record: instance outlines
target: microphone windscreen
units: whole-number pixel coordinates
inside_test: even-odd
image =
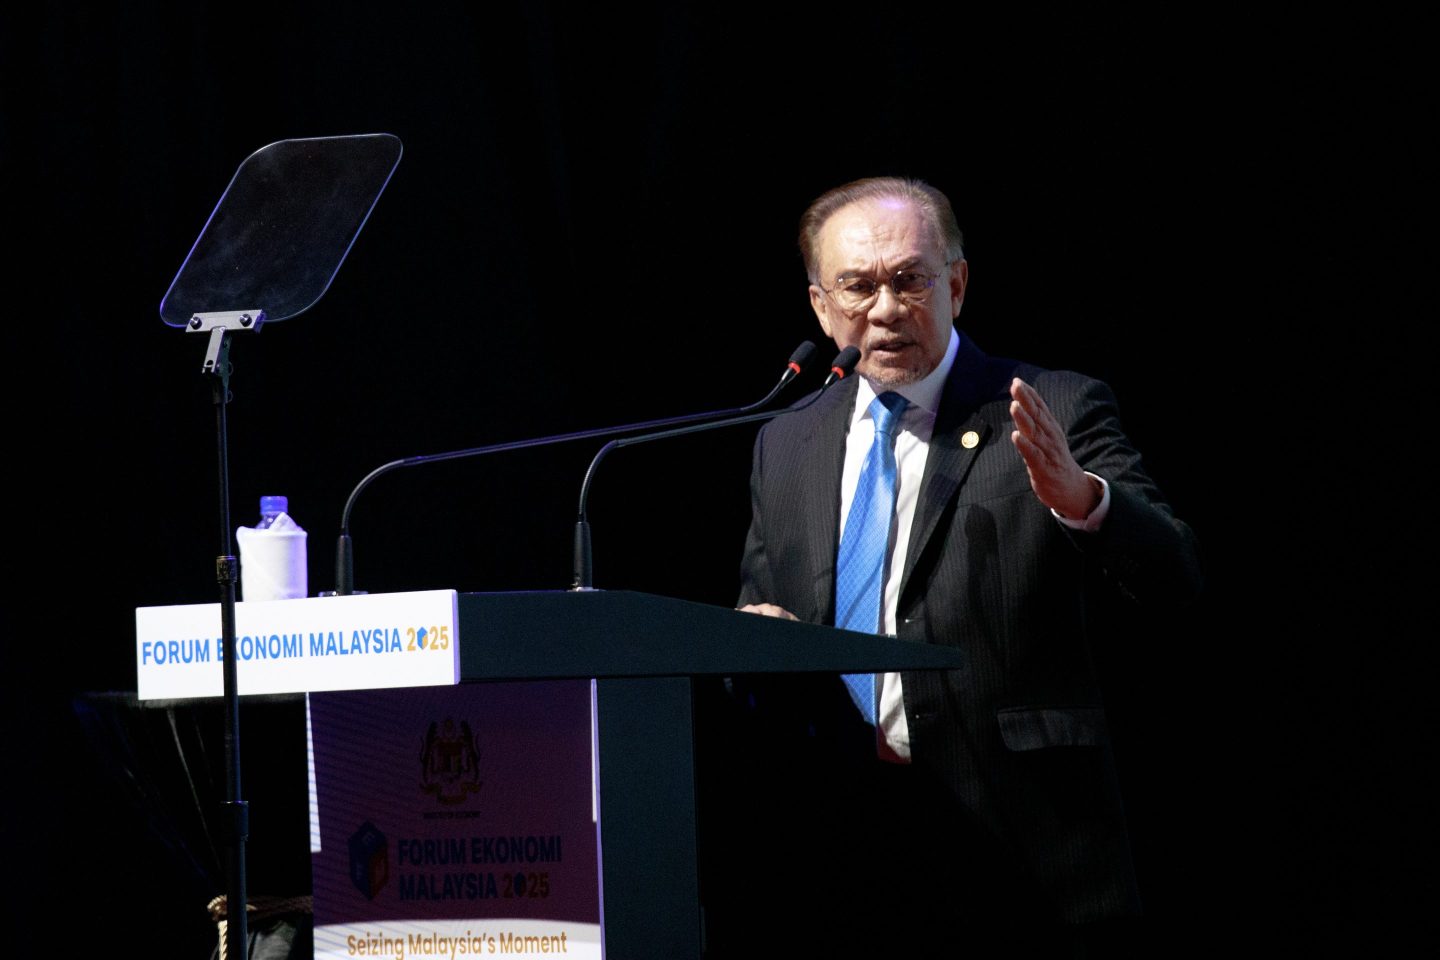
[[[838,377],[842,379],[853,371],[861,356],[860,350],[852,345],[841,350],[832,363],[831,371]]]
[[[804,370],[812,360],[817,348],[813,342],[805,341],[792,353],[788,365],[798,373]]]

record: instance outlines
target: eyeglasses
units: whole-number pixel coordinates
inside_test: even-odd
[[[836,279],[834,289],[820,288],[832,297],[842,309],[851,312],[867,310],[877,301],[881,287],[888,285],[896,298],[908,304],[921,303],[929,294],[940,274],[928,274],[912,268],[899,271],[886,281],[863,276],[841,276]]]

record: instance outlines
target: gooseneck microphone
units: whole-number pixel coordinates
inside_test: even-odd
[[[846,347],[840,351],[832,362],[829,374],[821,387],[821,393],[835,382],[844,378],[852,373],[861,358],[861,351],[853,345]],[[818,394],[810,402],[818,399]]]
[[[429,455],[415,456],[386,463],[367,474],[350,493],[343,510],[337,546],[335,595],[346,596],[354,592],[353,543],[349,533],[350,517],[359,494],[373,481],[384,474],[400,468],[494,453],[524,449],[583,439],[592,439],[663,427],[669,427],[749,414],[766,406],[807,366],[815,354],[816,348],[812,342],[806,340],[791,354],[784,371],[775,385],[761,400],[738,408],[707,412],[504,443]]]
[[[757,413],[744,412],[727,418],[627,437],[610,441],[597,452],[585,474],[580,493],[577,519],[574,535],[574,577],[571,590],[576,591],[593,590],[593,567],[590,529],[587,512],[588,492],[598,465],[612,450],[641,443],[681,436],[708,430],[768,420],[787,413],[798,412],[815,403],[832,384],[851,374],[861,358],[859,348],[847,345],[832,361],[829,374],[818,391],[801,405]]]

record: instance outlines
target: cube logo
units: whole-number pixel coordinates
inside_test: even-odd
[[[351,880],[367,899],[373,900],[388,881],[388,849],[386,836],[368,820],[349,838],[348,847]]]

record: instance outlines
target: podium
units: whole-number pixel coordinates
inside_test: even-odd
[[[721,689],[720,678],[828,683],[834,674],[962,668],[962,650],[754,615],[711,605],[628,591],[543,591],[454,594],[460,685],[428,688],[463,691],[466,686],[509,682],[587,680],[594,682],[596,764],[599,776],[600,887],[605,955],[612,958],[700,958],[705,950],[703,868],[723,852],[705,850],[697,814],[707,799],[697,782],[697,738],[705,718],[697,715],[697,686],[708,679],[706,692]],[[268,603],[262,622],[292,623],[298,610],[338,610],[348,599],[309,599]],[[194,700],[151,700],[147,704],[175,709],[177,703],[213,704],[215,697]],[[286,699],[308,688],[293,685],[278,697]],[[193,608],[194,615],[209,619],[209,609]],[[361,686],[325,688],[363,692]],[[842,714],[862,724],[852,708]],[[402,602],[408,595],[387,595]]]
[[[590,678],[596,683],[601,803],[601,836],[605,950],[608,958],[701,958],[703,942],[696,809],[695,717],[692,687],[695,678],[757,675],[849,673],[960,668],[960,650],[738,612],[710,605],[627,591],[462,593],[458,604],[462,682]]]

